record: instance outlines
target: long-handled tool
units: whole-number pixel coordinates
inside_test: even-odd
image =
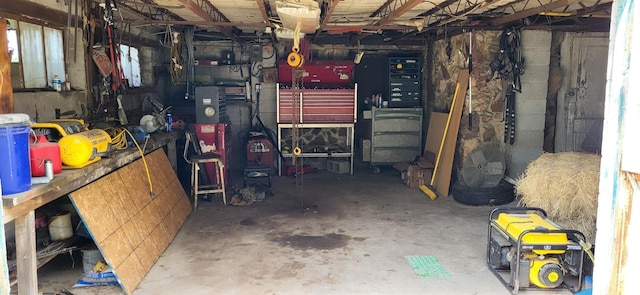
[[[421,185],[419,187],[430,199],[435,200],[437,197],[434,186],[436,177],[438,170],[446,138],[453,114],[453,109],[456,104],[456,102],[460,88],[460,82],[457,82],[456,87],[453,98],[450,111],[447,117],[447,121],[445,127],[442,139],[437,154],[433,172],[429,186]]]
[[[468,89],[469,93],[468,94],[469,98],[468,111],[468,118],[469,122],[468,127],[469,130],[473,130],[472,123],[473,125],[472,110],[472,77],[471,75],[473,67],[472,57],[473,39],[473,31],[469,31],[469,42],[468,63],[469,76]]]

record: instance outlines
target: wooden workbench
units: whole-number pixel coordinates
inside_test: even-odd
[[[29,191],[13,195],[3,196],[3,219],[4,225],[15,220],[15,231],[17,266],[18,294],[38,294],[35,222],[35,210],[46,204],[80,188],[105,175],[132,162],[141,157],[139,152],[135,147],[126,150],[115,152],[110,158],[104,158],[97,162],[80,169],[64,170],[55,176],[51,183],[33,185]],[[176,141],[179,136],[178,132],[153,135],[147,143],[145,150],[145,154],[166,146],[166,150],[169,161],[175,172],[177,165]],[[6,269],[2,272],[7,273]]]

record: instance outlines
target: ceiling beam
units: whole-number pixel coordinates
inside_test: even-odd
[[[266,9],[265,0],[256,0],[257,3],[264,21],[268,24],[271,22],[269,20],[270,16]]]
[[[161,6],[149,3],[150,0],[146,0],[143,2],[134,1],[126,2],[122,1],[118,2],[118,7],[121,8],[129,13],[139,15],[137,16],[143,19],[148,18],[152,19],[171,20],[183,20],[179,16],[166,9],[169,9]],[[178,9],[180,8],[184,8],[183,4],[178,6],[172,6],[170,7]]]
[[[382,18],[373,25],[381,28],[378,29],[382,29],[382,27],[392,22],[419,4],[423,2],[423,0],[388,0],[373,13],[369,17],[380,17]],[[372,33],[361,33],[353,38],[352,43],[357,42],[368,36],[372,36]]]
[[[269,6],[268,0],[256,0],[258,6],[265,24],[265,28],[267,27],[271,27],[271,23],[270,18],[272,17],[271,12],[269,7],[269,11],[267,10]],[[277,38],[274,30],[272,29],[270,33],[270,36],[273,43],[277,43]]]
[[[316,32],[315,36],[313,38],[314,41],[318,36],[324,29],[338,4],[341,0],[329,0],[329,7],[324,16],[321,22],[319,27]]]
[[[378,16],[382,13],[388,8],[390,4],[394,2],[396,0],[388,0],[375,11],[371,14],[370,13],[370,17],[374,17]]]
[[[118,19],[114,19],[114,22],[120,22],[129,23],[135,25],[140,25],[144,24],[153,25],[183,25],[206,26],[239,26],[253,28],[263,28],[268,27],[268,24],[262,23],[252,23],[230,22],[199,21],[175,20],[165,20],[143,19],[126,19],[122,20]],[[378,26],[374,25],[364,26],[352,26],[330,25],[326,25],[325,29],[331,30],[346,29],[356,29],[377,30],[381,29],[386,30],[405,30],[412,27],[397,25]]]
[[[423,17],[430,16],[435,13],[449,6],[454,3],[458,2],[460,0],[447,0],[445,1],[440,3],[435,6],[429,10],[418,15],[419,17]]]
[[[558,0],[536,7],[517,12],[504,17],[498,18],[490,22],[493,25],[498,26],[506,24],[534,15],[544,12],[563,7],[570,5],[579,1],[580,0]]]
[[[125,19],[123,20],[117,19],[112,20],[116,23],[120,22],[129,23],[135,25],[141,25],[145,24],[150,25],[192,25],[202,27],[220,27],[222,28],[240,26],[244,27],[257,28],[264,28],[268,26],[267,24],[263,23],[253,23],[231,22],[207,21],[201,21],[179,20],[164,20],[142,19]]]
[[[423,0],[404,0],[405,2],[398,8],[390,12],[384,16],[381,20],[377,22],[377,25],[383,26],[392,22],[396,19],[400,17],[413,8],[419,4],[423,2]],[[394,6],[401,2],[402,0],[395,0]]]
[[[216,22],[230,22],[228,18],[222,14],[219,10],[208,1],[206,0],[177,0],[187,8],[197,15],[202,19],[208,21],[210,20]],[[239,41],[238,37],[229,26],[225,26],[215,25],[214,27],[228,37],[235,41]]]

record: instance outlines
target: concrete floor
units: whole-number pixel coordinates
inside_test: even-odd
[[[485,262],[487,222],[490,207],[472,207],[459,204],[450,197],[431,200],[418,189],[410,189],[400,182],[399,173],[390,168],[375,176],[367,167],[359,167],[354,176],[324,172],[304,175],[301,194],[296,192],[296,180],[290,177],[275,177],[273,181],[273,197],[246,207],[223,206],[221,200],[215,199],[211,202],[200,202],[199,208],[190,215],[174,240],[135,291],[134,295],[179,294],[479,294],[510,294],[488,269]],[[57,292],[64,287],[76,295],[124,294],[118,286],[70,288],[82,272],[82,263],[76,263],[76,267],[52,271],[45,268],[39,272],[42,292]],[[420,278],[407,263],[405,256],[434,256],[449,274],[450,278]],[[519,294],[572,294],[567,291],[528,291]]]

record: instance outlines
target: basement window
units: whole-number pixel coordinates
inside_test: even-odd
[[[138,87],[142,86],[139,57],[139,52],[137,48],[122,44],[120,46],[120,54],[121,64],[124,75],[128,82],[128,87]]]
[[[51,81],[56,77],[64,82],[66,72],[65,67],[63,35],[62,30],[26,22],[9,19],[7,32],[8,44],[8,50],[11,56],[11,65],[12,87],[15,89],[40,89],[52,87]]]

